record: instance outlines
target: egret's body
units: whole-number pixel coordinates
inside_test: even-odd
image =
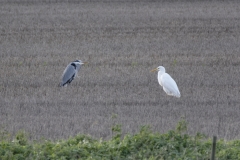
[[[169,74],[165,72],[165,68],[162,66],[160,66],[155,69],[151,71],[158,71],[158,80],[159,84],[163,87],[163,89],[168,95],[173,96],[180,98],[180,92],[176,83],[173,79]]]
[[[68,64],[63,73],[62,78],[60,85],[60,86],[64,86],[71,83],[73,79],[77,76],[77,74],[80,69],[82,64],[83,64],[85,63],[80,60],[75,60],[77,61],[74,61],[69,64]]]

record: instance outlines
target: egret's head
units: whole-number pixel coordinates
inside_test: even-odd
[[[165,72],[165,68],[162,66],[160,66],[152,70],[151,71],[151,72],[158,71]]]

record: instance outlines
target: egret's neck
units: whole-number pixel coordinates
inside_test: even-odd
[[[158,71],[158,77],[159,77],[166,72],[162,71]]]
[[[161,77],[165,72],[161,71],[158,71],[158,81],[161,86],[162,86]]]

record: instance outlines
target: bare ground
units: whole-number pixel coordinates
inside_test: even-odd
[[[38,139],[42,137],[49,139],[66,138],[80,133],[105,138],[111,138],[111,127],[115,124],[122,124],[123,133],[136,133],[142,125],[150,125],[154,131],[165,132],[173,128],[183,115],[188,123],[188,133],[193,134],[200,132],[209,136],[216,135],[221,138],[230,139],[240,138],[240,50],[240,2],[235,1],[223,2],[129,2],[122,1],[118,2],[81,2],[71,1],[67,3],[56,1],[51,3],[47,1],[11,1],[5,2],[1,1],[0,9],[0,126],[13,134],[22,129],[29,133],[31,139]],[[167,96],[157,82],[156,73],[150,73],[150,70],[162,64],[168,73],[177,81],[181,94],[181,99]],[[90,63],[81,68],[79,75],[68,87],[59,88],[60,77],[67,64],[77,58]]]

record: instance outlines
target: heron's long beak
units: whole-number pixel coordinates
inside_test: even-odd
[[[157,68],[156,68],[152,70],[150,71],[153,72],[157,71]]]
[[[82,64],[87,64],[89,62],[82,62]]]

